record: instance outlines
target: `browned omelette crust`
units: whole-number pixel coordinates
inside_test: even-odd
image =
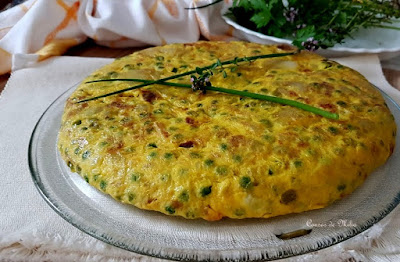
[[[354,191],[375,168],[383,164],[393,151],[396,128],[394,120],[381,95],[363,76],[351,69],[309,52],[279,58],[263,59],[225,67],[226,78],[219,67],[210,81],[217,86],[292,99],[340,114],[340,120],[331,120],[290,106],[208,91],[205,95],[187,89],[155,85],[84,103],[75,103],[80,100],[122,89],[137,84],[128,82],[105,82],[88,84],[82,83],[67,101],[59,135],[59,149],[67,164],[94,186],[122,202],[132,204],[139,208],[159,211],[169,215],[216,220],[226,217],[234,218],[267,217],[300,212],[324,207]],[[117,60],[93,73],[84,81],[106,78],[127,78],[158,79],[224,60],[260,54],[288,52],[287,47],[270,46],[241,42],[198,42],[191,44],[177,44],[147,49]],[[190,76],[177,79],[171,82],[190,83]]]

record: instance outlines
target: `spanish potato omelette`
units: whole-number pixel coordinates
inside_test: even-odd
[[[242,42],[198,42],[189,44],[175,44],[145,49],[119,59],[95,72],[85,79],[67,100],[58,139],[58,146],[62,157],[73,172],[77,172],[90,184],[119,201],[141,208],[192,219],[218,220],[224,217],[235,218],[265,218],[326,207],[354,191],[374,169],[383,164],[393,152],[396,130],[394,119],[380,93],[360,73],[310,52],[303,51],[291,56],[258,60],[217,68],[210,78],[211,85],[296,100],[340,115],[339,120],[333,120],[290,106],[210,91],[204,93],[176,87],[154,85],[83,103],[79,101],[132,86],[137,83],[120,81],[85,83],[92,80],[120,78],[134,78],[153,80],[188,71],[220,61],[263,54],[288,52],[289,46],[271,46]],[[189,76],[176,79],[170,82],[191,83]]]

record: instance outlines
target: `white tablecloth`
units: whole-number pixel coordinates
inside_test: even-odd
[[[27,161],[27,153],[30,136],[34,126],[45,109],[61,94],[68,88],[80,81],[93,70],[113,60],[97,58],[57,57],[14,72],[0,98],[0,181],[1,186],[0,195],[0,261],[135,261],[143,259],[147,261],[152,259],[113,247],[91,237],[75,228],[56,214],[43,200],[33,184]],[[339,261],[352,257],[364,261],[372,260],[377,261],[400,261],[400,209],[398,208],[385,219],[364,233],[342,243],[318,252],[289,259],[287,261]],[[373,83],[381,88],[399,103],[400,99],[400,92],[391,87],[383,77],[377,56],[370,55],[338,59],[339,61],[360,71]]]

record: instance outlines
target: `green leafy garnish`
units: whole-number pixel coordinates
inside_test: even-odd
[[[223,65],[233,64],[236,66],[242,62],[250,62],[254,60],[292,55],[298,53],[296,52],[287,53],[267,54],[240,58],[236,57],[233,59],[222,62],[217,58],[217,62],[208,66],[198,67],[194,70],[188,71],[184,73],[174,75],[157,80],[150,80],[127,78],[129,79],[104,79],[89,81],[85,83],[91,83],[111,81],[124,81],[141,82],[141,84],[116,91],[102,95],[78,101],[78,103],[86,102],[122,93],[128,91],[155,84],[178,87],[191,88],[194,90],[201,90],[204,94],[206,90],[213,91],[246,97],[278,103],[291,106],[320,115],[327,118],[333,119],[337,119],[339,118],[338,114],[329,112],[297,101],[273,96],[264,95],[219,87],[212,86],[210,82],[209,77],[213,75],[213,70],[219,67],[223,69]],[[191,79],[192,85],[168,82],[166,81],[186,76],[191,74]],[[226,77],[226,71],[221,71],[224,73],[224,77]]]
[[[264,34],[282,38],[287,38],[292,40],[292,44],[302,49],[313,50],[320,48],[328,48],[333,46],[337,43],[343,43],[346,37],[352,37],[353,33],[362,28],[370,28],[374,27],[400,30],[400,28],[389,25],[396,19],[400,18],[400,10],[398,2],[386,0],[365,0],[361,1],[351,0],[339,0],[335,1],[327,0],[288,0],[284,1],[280,0],[234,0],[232,6],[226,15],[233,18],[239,24],[250,29]]]
[[[210,65],[202,67],[198,67],[194,70],[188,71],[180,74],[176,74],[171,76],[156,80],[147,80],[142,84],[135,86],[123,89],[117,91],[79,101],[77,103],[81,103],[118,94],[128,91],[136,89],[155,84],[162,84],[169,80],[179,78],[185,76],[199,73],[203,75],[204,72],[211,69],[215,69],[217,66],[221,66],[231,64],[236,64],[240,62],[250,62],[258,59],[273,58],[282,57],[296,54],[297,52],[269,54],[253,56],[240,58],[236,58],[232,60],[228,60],[223,62],[217,60],[217,62]],[[96,80],[85,82],[90,83],[110,81],[130,81],[129,79],[100,79]],[[137,80],[130,80],[135,81]]]
[[[215,91],[228,94],[236,95],[244,97],[247,97],[255,99],[264,100],[272,102],[291,106],[313,113],[327,118],[336,120],[339,119],[339,115],[319,108],[315,107],[293,100],[272,96],[265,95],[243,91],[223,88],[221,87],[207,86],[205,90]],[[177,87],[188,88],[192,88],[193,85],[168,82],[161,82],[160,85],[172,86]],[[135,79],[118,79],[118,81],[134,81],[146,83],[150,83],[154,81],[149,80]],[[111,81],[109,80],[100,80],[103,81]],[[94,100],[93,98],[89,100]]]

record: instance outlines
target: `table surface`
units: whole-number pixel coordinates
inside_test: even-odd
[[[89,40],[82,44],[72,48],[64,55],[72,56],[95,57],[100,57],[115,58],[124,56],[136,51],[143,49],[144,48],[111,48],[100,46],[95,44]],[[383,68],[383,72],[386,78],[391,85],[400,91],[400,68],[397,70]],[[0,75],[0,93],[4,88],[8,79],[10,76],[10,74]]]

